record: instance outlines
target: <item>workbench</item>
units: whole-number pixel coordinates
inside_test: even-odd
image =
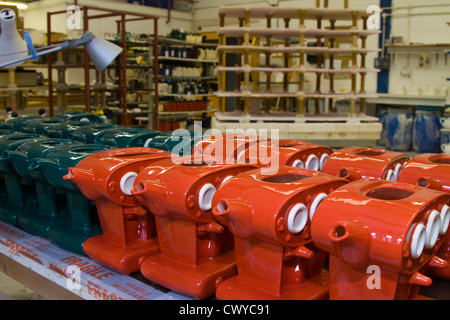
[[[87,257],[74,254],[56,247],[49,240],[32,235],[22,230],[4,223],[0,222],[0,271],[26,286],[44,298],[52,300],[76,300],[80,299],[89,300],[192,300],[193,298],[162,288],[145,280],[141,274],[126,276],[98,264]],[[79,271],[74,270],[73,266],[77,266]]]

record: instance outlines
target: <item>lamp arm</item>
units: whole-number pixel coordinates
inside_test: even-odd
[[[69,48],[72,48],[77,47],[82,45],[86,45],[95,38],[95,34],[94,36],[91,32],[86,32],[81,38],[76,40],[64,42],[59,44],[56,46],[49,49],[40,51],[39,52],[35,52],[34,51],[35,55],[31,55],[14,60],[3,64],[0,64],[0,68],[15,64],[19,62],[25,61],[31,59],[35,59],[37,55],[38,56],[44,55]]]
[[[36,58],[32,55],[31,55],[11,61],[7,62],[3,64],[0,64],[0,68],[6,67],[10,65],[16,64],[16,63]],[[60,46],[58,46],[47,50],[39,51],[41,52],[36,52],[36,55],[39,56],[47,54],[58,51],[64,49]]]
[[[79,46],[86,45],[90,42],[95,38],[95,35],[92,33],[88,31],[89,32],[85,32],[81,38],[79,39],[68,42],[61,43],[62,49],[78,47]]]

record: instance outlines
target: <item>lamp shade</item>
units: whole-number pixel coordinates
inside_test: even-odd
[[[17,30],[16,21],[16,16],[15,12],[11,9],[6,8],[0,11],[0,23],[1,27],[0,42],[0,64],[1,64],[28,56],[28,48],[25,41],[19,34]],[[23,62],[19,62],[19,63],[8,65],[7,68],[12,69],[20,65]]]
[[[99,37],[94,37],[89,43],[85,44],[87,50],[89,55],[95,66],[98,71],[101,72],[122,52],[122,48],[110,42],[103,39],[97,38]]]

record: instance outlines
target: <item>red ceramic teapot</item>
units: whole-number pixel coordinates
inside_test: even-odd
[[[218,222],[228,226],[234,235],[238,275],[222,282],[217,289],[216,295],[217,299],[247,299],[251,300],[262,299],[328,299],[328,276],[323,267],[326,256],[325,252],[316,248],[312,241],[310,231],[310,221],[322,200],[336,189],[346,184],[346,180],[311,170],[282,166],[277,173],[272,175],[262,174],[260,170],[254,170],[239,174],[218,189],[213,199],[213,212]]]
[[[422,273],[429,264],[445,267],[447,263],[435,256],[445,236],[442,232],[441,213],[443,208],[450,203],[450,195],[445,193],[408,184],[383,180],[363,179],[344,185],[325,198],[317,209],[311,224],[311,234],[314,244],[321,249],[329,252],[330,299],[365,299],[369,300],[384,299],[388,300],[407,299],[419,299],[418,293],[420,286],[430,286],[432,281]]]
[[[170,158],[153,163],[142,170],[136,178],[135,186],[131,192],[143,207],[147,208],[155,216],[160,253],[148,257],[142,262],[140,270],[144,277],[167,288],[202,299],[215,295],[216,286],[221,280],[233,276],[236,272],[233,239],[228,229],[216,222],[211,210],[211,201],[218,187],[238,174],[256,168],[249,165],[205,163],[203,157],[186,156],[179,158],[180,163],[173,163]]]
[[[417,155],[407,162],[399,176],[398,181],[412,184],[445,192],[450,194],[450,155],[429,153]],[[447,233],[442,245],[436,255],[440,258],[450,263],[450,233]],[[425,274],[438,278],[450,280],[450,267],[444,268],[439,268],[429,267]],[[450,215],[449,207],[445,206],[441,212],[441,221],[443,225],[443,232],[446,232]]]
[[[345,178],[351,181],[362,179],[382,179],[396,181],[403,166],[409,159],[407,155],[403,153],[371,148],[361,147],[347,147],[334,152],[325,163],[322,172]]]
[[[102,234],[88,239],[83,243],[83,251],[94,260],[124,274],[129,274],[139,271],[140,263],[144,257],[156,253],[159,249],[153,215],[135,199],[130,192],[133,187],[134,180],[140,171],[153,162],[162,159],[171,157],[171,153],[156,149],[140,147],[115,149],[99,152],[85,158],[79,162],[75,168],[69,168],[69,173],[64,178],[74,182],[78,187],[85,197],[96,202],[97,209],[102,230]]]

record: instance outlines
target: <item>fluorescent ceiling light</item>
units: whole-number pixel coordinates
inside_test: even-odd
[[[23,3],[13,2],[0,1],[0,5],[12,6],[16,6],[19,9],[27,9],[28,7],[28,5]]]

